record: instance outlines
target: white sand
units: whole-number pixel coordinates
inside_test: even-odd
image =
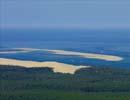
[[[20,49],[28,51],[37,51],[38,50],[52,52],[50,53],[56,54],[70,56],[78,56],[86,58],[97,59],[109,61],[119,61],[123,60],[123,58],[118,56],[110,55],[101,54],[87,53],[78,52],[70,51],[60,50],[56,50],[42,49],[28,48],[18,48]]]
[[[18,53],[22,53],[31,52],[29,51],[4,51],[0,52],[0,54],[8,54],[11,53],[9,54]]]
[[[30,67],[49,67],[53,68],[54,73],[55,72],[68,73],[72,74],[78,69],[86,67],[87,68],[91,66],[79,66],[68,64],[61,63],[57,62],[49,62],[51,61],[45,62],[29,61],[20,60],[10,59],[0,58],[0,65],[15,65],[28,67],[32,68]],[[120,61],[124,59],[122,58],[117,56],[107,55],[99,54],[87,53],[75,52],[71,51],[59,50],[53,50],[43,49],[23,48],[12,48],[14,49],[18,49],[15,51],[9,51],[5,52],[7,51],[3,52],[5,51],[0,52],[0,54],[5,53],[5,54],[8,53],[22,53],[36,51],[40,50],[41,51],[45,51],[49,52],[53,54],[63,55],[70,56],[77,56],[86,58],[99,59],[109,61]]]
[[[77,56],[85,58],[97,59],[109,61],[119,61],[123,60],[123,58],[118,56],[110,55],[99,54],[89,53],[76,52],[70,51],[60,50],[56,50],[42,49],[28,48],[14,48],[12,49],[22,50],[20,51],[12,51],[4,52],[0,52],[0,54],[5,53],[22,53],[36,51],[40,50],[41,51],[45,51],[49,52],[53,54],[63,55],[70,56]]]
[[[14,51],[0,51],[0,54],[4,54],[17,53],[25,53],[29,52],[34,51],[34,50],[27,48],[10,48]]]
[[[110,61],[120,61],[124,59],[122,58],[117,56],[107,55],[101,54],[87,53],[75,52],[71,51],[59,50],[53,50],[43,49],[46,51],[50,52],[54,54],[64,55],[68,56],[72,55],[70,56],[78,56],[86,58],[90,58],[103,60]]]
[[[0,65],[12,65],[23,66],[28,68],[35,67],[48,67],[53,68],[53,71],[56,72],[67,73],[74,74],[74,73],[77,69],[84,68],[88,68],[91,66],[79,66],[67,64],[56,62],[43,62],[29,61],[20,60],[10,59],[0,58]]]

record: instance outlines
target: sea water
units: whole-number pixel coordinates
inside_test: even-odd
[[[4,50],[11,50],[11,48],[33,48],[48,49],[65,50],[78,52],[93,53],[101,54],[118,56],[123,58],[123,60],[114,62],[115,61],[107,61],[96,59],[92,59],[75,56],[68,56],[62,55],[52,54],[48,52],[38,51],[28,52],[28,53],[0,54],[0,58],[8,58],[22,60],[41,61],[39,62],[46,61],[55,61],[69,64],[78,65],[87,65],[91,66],[108,67],[115,67],[130,68],[130,30],[124,29],[104,29],[100,30],[94,29],[95,30],[88,29],[90,30],[84,29],[7,29],[5,30],[1,30],[0,37],[0,43],[1,51]]]

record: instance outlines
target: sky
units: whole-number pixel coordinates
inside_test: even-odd
[[[128,0],[0,0],[0,17],[1,19],[0,24],[0,28],[129,28],[130,30],[130,11],[129,13],[130,7],[130,1]]]

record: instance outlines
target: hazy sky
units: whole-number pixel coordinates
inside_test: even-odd
[[[2,20],[1,21],[0,27],[5,28],[130,28],[130,1],[128,0],[0,0],[1,9],[0,10],[0,16]]]

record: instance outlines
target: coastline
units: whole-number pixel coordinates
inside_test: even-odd
[[[53,68],[53,71],[56,72],[67,73],[74,74],[76,70],[80,69],[81,68],[88,68],[91,66],[79,66],[68,64],[52,61],[43,61],[45,62],[31,61],[22,60],[12,59],[0,58],[0,65],[14,65],[23,66],[28,68],[35,67],[49,67]],[[27,48],[13,48],[12,47],[13,51],[3,51],[1,52],[0,50],[0,54],[16,53],[25,53],[29,52],[38,51],[48,52],[52,54],[62,55],[69,56],[77,56],[85,58],[94,59],[96,59],[108,61],[119,61],[123,60],[123,58],[118,56],[108,55],[100,54],[88,53],[76,52],[72,51],[58,50],[43,49]]]
[[[58,62],[54,62],[48,61],[44,62],[30,61],[19,60],[13,59],[0,58],[0,65],[12,65],[23,66],[28,68],[37,67],[48,67],[53,68],[53,71],[56,72],[65,73],[74,74],[76,70],[80,69],[81,68],[90,68],[90,66],[79,66],[68,64]]]
[[[22,53],[36,51],[44,51],[45,53],[45,51],[50,53],[59,55],[72,56],[77,56],[85,58],[94,59],[96,59],[108,61],[119,61],[123,60],[123,58],[118,56],[112,55],[103,54],[89,53],[78,52],[72,51],[61,50],[57,50],[43,49],[28,48],[12,48],[14,49],[18,49],[15,51],[1,52],[0,53],[0,54],[4,53],[2,54],[6,53],[4,54],[11,53]],[[17,51],[17,50],[21,50],[22,51]]]
[[[58,50],[49,50],[45,49],[45,51],[51,52],[53,54],[63,55],[70,56],[77,56],[85,58],[97,59],[101,60],[112,61],[119,61],[123,60],[123,58],[118,56],[109,55],[101,54],[88,53],[76,52],[72,51]]]

